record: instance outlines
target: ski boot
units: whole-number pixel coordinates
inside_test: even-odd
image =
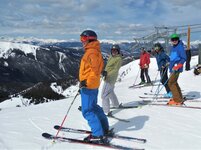
[[[122,103],[120,103],[118,107],[119,108],[123,108],[124,107]]]
[[[109,142],[107,138],[108,137],[102,136],[94,136],[90,134],[90,135],[84,138],[85,143],[86,142],[100,144],[109,144]]]
[[[107,130],[104,132],[104,136],[109,137],[107,136],[111,137],[115,135],[113,134],[115,134],[113,130],[115,129],[113,128],[109,129],[111,130]]]
[[[147,82],[146,84],[147,86],[152,85],[154,84],[150,81],[151,82]]]
[[[163,95],[165,98],[172,98],[172,92],[169,92]]]
[[[180,106],[184,103],[182,102],[175,102],[173,98],[171,98],[169,102],[168,101],[167,105],[173,106],[177,105],[175,106]]]
[[[145,84],[145,81],[141,81],[138,85],[141,85]]]
[[[112,116],[112,111],[111,111],[109,112],[108,112],[106,116]]]

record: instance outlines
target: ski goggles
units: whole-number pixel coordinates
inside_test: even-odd
[[[80,36],[80,41],[83,43],[87,42],[89,40],[97,40],[97,37],[91,36]]]
[[[180,40],[177,38],[171,38],[171,40],[172,42]]]
[[[111,51],[120,51],[118,49],[114,48],[112,48]]]
[[[83,43],[87,41],[88,40],[87,36],[80,36],[80,41]]]

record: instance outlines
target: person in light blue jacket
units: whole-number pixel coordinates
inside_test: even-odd
[[[183,72],[183,64],[185,63],[186,59],[186,54],[184,48],[183,42],[179,39],[179,35],[177,34],[172,34],[170,38],[171,38],[172,46],[170,52],[170,62],[169,69],[171,74],[170,75],[169,82],[168,80],[168,85],[173,95],[173,98],[166,104],[171,105],[182,105],[183,101],[183,97],[181,91],[181,90],[177,82],[180,73]]]

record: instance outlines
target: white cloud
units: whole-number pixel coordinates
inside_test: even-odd
[[[175,6],[188,6],[199,7],[200,9],[201,5],[201,1],[195,0],[169,0],[168,3],[170,3]]]
[[[139,0],[141,1],[128,0],[124,1],[120,0],[112,0],[114,1],[102,0],[99,1],[95,0],[28,0],[30,1],[18,0],[12,1],[2,0],[0,3],[0,12],[1,16],[0,21],[1,34],[13,33],[14,35],[26,33],[26,34],[44,36],[48,37],[48,35],[57,37],[66,35],[69,39],[76,37],[78,37],[77,34],[88,28],[95,30],[99,33],[101,37],[107,38],[122,38],[122,36],[130,38],[134,35],[148,34],[151,27],[159,25],[164,25],[168,26],[173,25],[191,24],[198,23],[201,19],[201,17],[197,14],[201,14],[201,2],[193,0],[171,0],[167,1],[157,0]]]

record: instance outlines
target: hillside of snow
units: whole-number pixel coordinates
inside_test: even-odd
[[[114,128],[116,134],[147,139],[147,143],[144,144],[130,141],[126,141],[114,139],[110,142],[134,148],[143,148],[147,150],[162,150],[160,149],[169,150],[199,150],[201,147],[201,122],[200,118],[201,114],[201,109],[177,108],[174,107],[146,105],[138,108],[128,109],[119,109],[113,111],[114,116],[131,121],[127,123],[110,118],[109,119],[110,128]],[[75,86],[63,91],[63,94],[70,94],[72,97],[57,101],[36,105],[32,105],[25,108],[22,104],[23,99],[17,98],[0,103],[0,150],[13,150],[18,149],[22,150],[33,149],[49,150],[66,149],[70,150],[79,149],[81,150],[86,149],[107,149],[105,148],[65,142],[57,142],[53,144],[53,142],[45,139],[40,135],[44,132],[48,132],[54,134],[57,132],[53,127],[55,125],[60,125],[79,87]],[[120,102],[126,105],[138,105],[138,101],[143,100],[138,97],[143,96],[145,92],[150,93],[152,87],[147,87],[135,89],[127,88],[133,84],[138,74],[139,68],[138,66],[139,60],[135,60],[120,69],[121,81],[117,82],[116,85],[115,91]],[[196,96],[195,98],[196,102],[184,102],[188,106],[197,106],[201,107],[201,76],[194,76],[193,71],[193,67],[198,63],[198,56],[192,58],[191,63],[192,70],[188,71],[184,71],[180,76],[178,81],[183,93]],[[80,105],[80,95],[75,100],[63,126],[67,127],[90,130],[86,121],[82,116],[81,112],[77,109]],[[156,61],[152,57],[149,73],[152,80],[155,79],[157,72]],[[58,134],[61,136],[83,139],[86,135],[61,132]],[[99,92],[98,102],[101,106],[101,100],[100,95],[103,83],[102,81]],[[158,86],[153,86],[153,94],[156,90]],[[137,83],[141,82],[140,81],[139,75],[136,82]],[[160,93],[165,93],[164,87]],[[20,104],[23,107],[13,107]],[[159,83],[159,77],[155,80]]]
[[[17,43],[9,42],[4,42],[0,41],[0,58],[3,57],[4,59],[8,58],[9,55],[11,55],[13,49],[18,49],[24,52],[25,54],[32,53],[35,57],[36,59],[36,51],[39,47],[40,46],[36,46],[28,44]]]

